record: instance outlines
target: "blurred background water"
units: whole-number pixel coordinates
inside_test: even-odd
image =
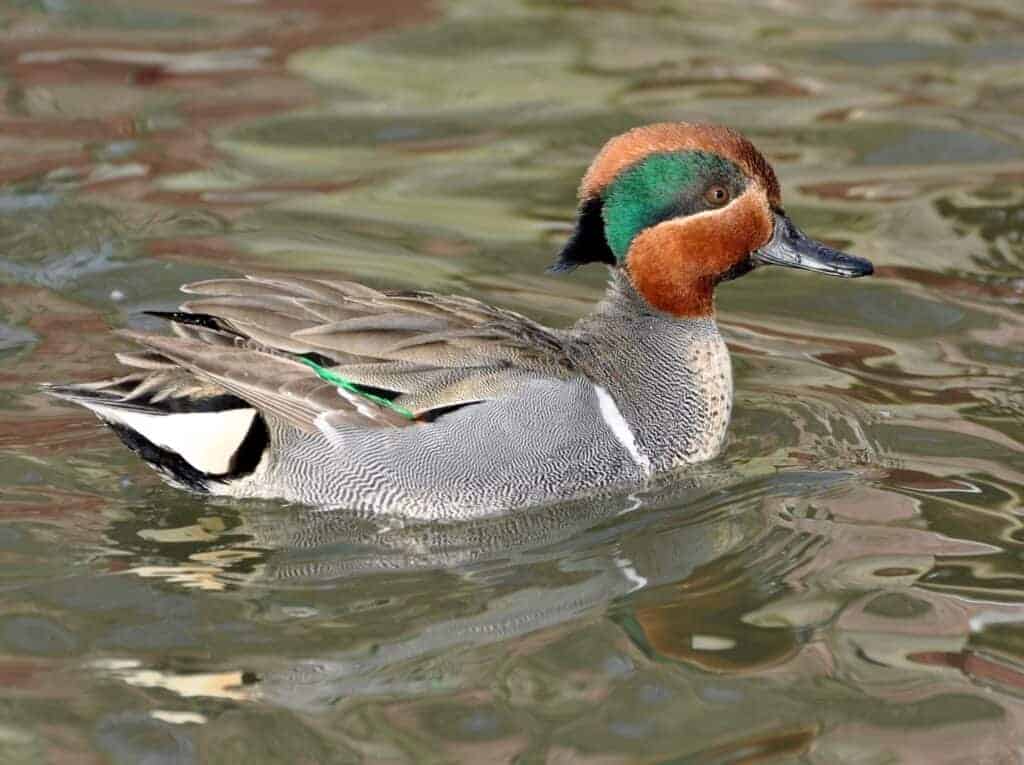
[[[391,762],[1011,763],[1024,759],[1024,457],[1024,7],[1016,0],[429,2],[422,0],[7,0],[0,5],[0,640],[0,763]],[[390,527],[347,516],[267,503],[210,502],[165,487],[87,414],[39,396],[37,382],[97,378],[115,371],[113,327],[148,326],[139,310],[175,306],[180,282],[226,274],[300,272],[471,295],[565,326],[590,308],[604,286],[600,267],[557,278],[543,272],[570,229],[579,174],[605,138],[638,123],[680,119],[722,122],[744,130],[777,166],[789,212],[810,233],[875,261],[877,276],[853,284],[790,271],[763,271],[721,288],[718,308],[736,365],[737,407],[729,445],[721,459],[633,494],[534,510],[503,519],[441,528]]]

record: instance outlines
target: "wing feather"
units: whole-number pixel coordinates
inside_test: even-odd
[[[351,282],[307,278],[249,277],[214,279],[193,283],[181,288],[190,298],[181,307],[182,314],[166,314],[173,322],[174,336],[122,332],[145,350],[118,357],[133,371],[126,377],[100,384],[119,395],[139,400],[227,392],[307,432],[345,426],[393,427],[413,424],[401,411],[407,410],[425,422],[434,418],[430,411],[506,396],[525,380],[539,376],[565,379],[579,374],[559,334],[517,313],[491,306],[471,298],[410,291],[384,292]],[[370,390],[376,399],[323,378],[308,365],[310,358],[331,375]],[[199,315],[201,321],[189,321],[188,314]]]

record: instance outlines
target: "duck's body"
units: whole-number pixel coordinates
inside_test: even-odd
[[[189,488],[238,497],[277,497],[302,503],[447,520],[495,513],[643,480],[654,473],[713,457],[724,442],[733,397],[729,356],[714,321],[711,294],[715,284],[753,268],[752,257],[851,276],[870,272],[870,265],[805,240],[777,210],[777,184],[767,164],[743,138],[725,129],[674,125],[640,129],[609,143],[585,178],[579,225],[559,264],[562,270],[592,260],[614,266],[609,292],[596,311],[569,330],[556,330],[474,300],[423,293],[381,292],[347,282],[267,278],[214,280],[184,287],[195,298],[170,315],[175,337],[129,334],[146,352],[122,356],[132,375],[103,383],[52,387],[51,392],[89,407],[169,480]],[[669,197],[669,212],[659,185],[682,177],[690,186]],[[699,256],[678,251],[686,239],[705,249]],[[693,148],[698,137],[721,154]],[[636,203],[646,193],[657,215]],[[725,243],[708,240],[718,224]]]

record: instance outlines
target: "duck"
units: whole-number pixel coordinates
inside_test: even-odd
[[[550,270],[557,275],[598,263],[610,272],[606,293],[592,312],[567,329],[550,328],[526,316],[464,296],[412,290],[380,290],[356,282],[297,276],[249,276],[198,281],[181,287],[187,298],[177,311],[147,312],[168,322],[171,334],[120,330],[138,349],[117,355],[126,374],[100,382],[46,385],[47,393],[88,408],[171,485],[213,495],[281,500],[302,505],[433,521],[458,521],[495,515],[620,487],[641,486],[653,476],[712,459],[723,449],[732,407],[733,385],[729,352],[716,323],[714,295],[717,286],[769,265],[849,278],[871,275],[871,261],[838,251],[801,233],[783,209],[779,182],[771,165],[746,137],[725,126],[684,122],[643,125],[610,139],[599,151],[580,183],[575,226]]]

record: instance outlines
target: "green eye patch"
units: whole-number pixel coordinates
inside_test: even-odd
[[[704,191],[711,185],[723,185],[734,198],[746,187],[746,180],[742,172],[731,162],[714,153],[699,151],[655,153],[621,173],[610,185],[604,195],[603,214],[605,237],[612,251],[620,263],[625,260],[630,244],[639,232],[662,221],[703,211],[710,208],[703,198]]]

